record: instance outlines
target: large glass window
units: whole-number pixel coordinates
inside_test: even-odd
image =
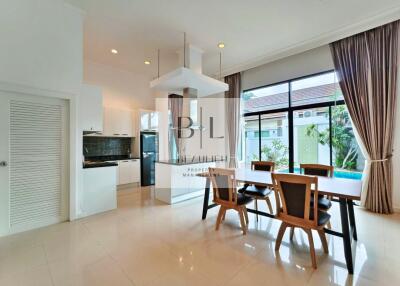
[[[291,106],[303,106],[305,105],[343,100],[343,96],[338,84],[337,79],[335,72],[330,72],[319,75],[308,77],[302,79],[291,81]]]
[[[289,105],[289,87],[288,83],[283,83],[253,90],[247,91],[242,94],[244,113],[255,112],[269,110],[274,110],[283,108],[287,108]]]
[[[300,163],[315,163],[335,166],[335,176],[356,179],[360,179],[364,164],[364,159],[355,138],[348,112],[343,99],[343,95],[338,84],[335,72],[333,71],[293,80],[286,82],[243,92],[244,119],[245,123],[245,138],[242,142],[246,166],[249,166],[252,160],[267,160],[276,161],[277,169],[283,172],[298,172]]]

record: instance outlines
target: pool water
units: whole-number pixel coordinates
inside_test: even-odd
[[[362,173],[358,172],[345,171],[335,170],[334,173],[334,177],[339,178],[344,178],[348,179],[361,180],[362,176]],[[277,172],[285,173],[289,173],[289,169],[282,169],[284,170],[280,170]],[[294,172],[296,173],[300,173],[300,168],[294,168]]]

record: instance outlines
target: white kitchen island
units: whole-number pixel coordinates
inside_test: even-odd
[[[171,160],[167,161],[160,161],[155,163],[155,198],[168,204],[173,204],[204,195],[205,179],[195,175],[199,173],[208,171],[208,167],[215,167],[220,164],[220,162],[184,161]]]

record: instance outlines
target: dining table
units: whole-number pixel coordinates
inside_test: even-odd
[[[357,233],[354,209],[354,201],[361,201],[362,180],[358,180],[332,177],[322,177],[318,176],[318,191],[320,195],[325,195],[332,198],[332,201],[339,202],[341,227],[341,231],[324,228],[325,233],[339,237],[343,240],[345,260],[349,275],[353,274],[354,266],[353,261],[352,242],[357,240]],[[246,168],[235,168],[235,178],[236,182],[247,184],[251,184],[273,188],[271,172],[253,170]],[[208,172],[202,172],[195,175],[206,178],[204,193],[203,209],[202,214],[202,220],[206,219],[208,209],[218,206],[217,204],[209,203],[211,181]],[[275,219],[277,217],[273,214],[249,208],[246,208],[248,212]]]

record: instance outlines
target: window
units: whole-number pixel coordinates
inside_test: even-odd
[[[261,111],[268,110],[274,110],[282,108],[287,108],[289,105],[289,87],[288,83],[284,83],[267,87],[244,92],[242,96],[244,109],[244,113]]]
[[[276,162],[278,171],[286,172],[298,172],[300,163],[317,163],[335,166],[335,176],[356,179],[360,179],[364,164],[364,159],[355,139],[348,112],[343,99],[343,95],[338,84],[335,72],[331,71],[315,75],[293,80],[287,82],[250,90],[243,92],[245,131],[246,140],[242,140],[242,150],[246,150],[246,166],[252,160],[272,160]]]
[[[328,102],[343,100],[343,96],[341,91],[338,86],[336,74],[334,72],[330,72],[319,75],[312,76],[297,80],[291,81],[291,100],[292,106],[303,106],[309,104]]]

